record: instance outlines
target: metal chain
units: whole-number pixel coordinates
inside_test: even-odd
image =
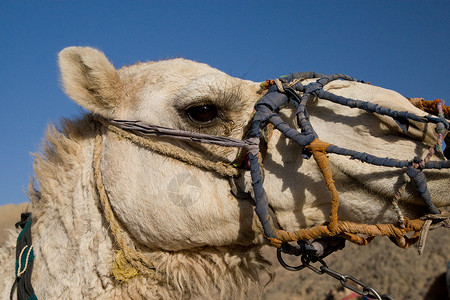
[[[292,271],[298,271],[307,268],[320,275],[326,274],[338,280],[342,286],[360,295],[371,299],[384,300],[396,300],[392,297],[385,294],[380,295],[376,290],[353,276],[341,273],[334,270],[330,269],[323,259],[324,257],[337,250],[331,251],[326,252],[324,255],[317,255],[317,250],[311,243],[303,242],[299,242],[297,247],[287,243],[284,243],[282,247],[277,249],[277,257],[281,265],[286,269]],[[291,255],[300,256],[302,264],[298,266],[292,266],[287,264],[282,257],[282,253],[286,253]],[[317,262],[321,263],[318,268],[310,264]],[[351,282],[362,288],[360,289],[356,288]]]

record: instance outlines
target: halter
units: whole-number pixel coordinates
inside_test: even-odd
[[[264,233],[272,245],[279,247],[284,243],[294,241],[314,239],[327,236],[340,236],[352,242],[362,245],[368,244],[375,236],[386,235],[395,239],[398,247],[407,248],[418,240],[424,221],[419,219],[415,220],[408,220],[404,217],[402,224],[388,224],[368,225],[342,221],[338,221],[339,194],[334,184],[326,153],[331,153],[349,156],[354,159],[374,165],[401,168],[405,168],[407,176],[414,181],[430,213],[439,215],[439,211],[433,204],[427,188],[425,176],[421,169],[435,169],[450,168],[450,161],[428,161],[434,150],[430,150],[429,155],[423,160],[416,158],[412,161],[401,161],[389,158],[383,158],[343,148],[320,141],[310,122],[306,106],[312,96],[369,112],[388,116],[394,119],[404,131],[407,131],[410,120],[426,123],[437,123],[436,129],[439,136],[436,148],[440,149],[445,131],[449,129],[449,124],[445,119],[442,112],[440,117],[425,116],[421,117],[405,111],[401,112],[385,108],[369,102],[347,98],[324,91],[323,87],[330,82],[338,79],[352,81],[358,81],[353,78],[342,74],[337,74],[323,77],[313,73],[311,77],[320,79],[305,86],[297,80],[305,78],[305,74],[295,73],[281,79],[264,83],[264,87],[269,87],[269,92],[255,105],[256,113],[253,119],[251,137],[261,137],[261,128],[268,123],[273,124],[274,128],[281,131],[287,138],[291,139],[307,151],[303,153],[306,158],[312,155],[317,163],[324,177],[325,183],[332,196],[330,217],[327,224],[291,232],[276,229],[268,213],[268,199],[262,184],[258,157],[250,153],[251,170],[253,186],[255,192],[256,210],[264,229]],[[297,124],[301,132],[291,128],[276,112],[283,105],[289,101],[296,109]],[[410,238],[405,237],[406,233],[411,231],[415,234]],[[367,235],[366,239],[358,235]],[[304,93],[301,97],[296,92]],[[290,85],[285,84],[292,81]]]
[[[339,237],[360,245],[366,245],[377,236],[389,236],[400,248],[407,248],[418,241],[420,236],[424,247],[426,235],[433,222],[436,227],[449,219],[448,213],[441,214],[431,200],[423,169],[435,169],[450,168],[450,161],[430,161],[430,157],[437,151],[441,151],[441,145],[449,125],[443,110],[439,110],[439,118],[429,115],[421,117],[409,112],[392,110],[369,102],[342,97],[323,90],[324,86],[334,80],[358,81],[351,77],[340,74],[326,76],[312,72],[296,73],[274,80],[268,80],[260,86],[268,92],[255,104],[255,111],[247,137],[242,140],[175,129],[153,125],[140,121],[98,119],[107,129],[139,145],[165,155],[207,170],[212,170],[225,177],[236,177],[239,172],[235,165],[222,161],[209,161],[184,151],[181,155],[179,148],[173,145],[163,147],[153,137],[241,148],[239,158],[246,156],[249,162],[255,205],[255,210],[269,243],[287,253],[294,251],[288,242],[308,240],[331,237]],[[323,175],[325,183],[332,197],[329,220],[324,224],[289,232],[276,228],[269,214],[268,197],[264,189],[260,163],[260,140],[264,138],[264,130],[270,125],[303,148],[303,156],[308,159],[313,156]],[[434,151],[433,147],[424,159],[416,158],[404,161],[390,158],[384,158],[343,148],[321,141],[310,123],[306,105],[314,97],[393,118],[405,133],[409,128],[409,119],[420,123],[435,123],[438,140]],[[333,181],[327,153],[347,156],[374,165],[405,169],[404,179],[405,183],[397,192],[392,202],[399,217],[398,224],[385,224],[369,225],[338,220],[339,194]],[[427,208],[428,214],[419,219],[412,220],[404,218],[397,204],[402,190],[409,180],[413,180]],[[144,270],[146,266],[154,271],[154,267],[140,255],[134,251],[127,255],[130,249],[126,248],[122,253],[121,261],[125,260],[137,270]],[[296,109],[296,119],[300,132],[290,127],[277,113],[280,108],[287,104],[292,104]],[[100,192],[103,196],[102,205],[108,213],[107,218],[109,222],[116,222],[108,217],[113,215],[106,192]],[[100,169],[101,133],[99,133],[96,150],[98,161],[95,165]],[[100,174],[96,174],[98,190],[104,190]],[[303,85],[302,80],[318,78],[315,82]],[[405,235],[410,232],[414,232],[410,238]]]

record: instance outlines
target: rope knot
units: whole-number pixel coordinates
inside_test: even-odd
[[[270,88],[271,86],[275,84],[274,80],[273,80],[267,79],[269,80],[266,80],[260,84],[261,89],[266,90]]]
[[[411,167],[415,169],[417,169],[421,167],[421,164],[423,161],[421,158],[416,156],[417,157],[414,157],[410,164],[410,168]],[[409,171],[411,173],[413,172],[414,174],[417,172]],[[407,174],[410,175],[411,178],[411,174]],[[410,169],[409,167],[408,169]]]
[[[323,84],[317,81],[312,83],[311,83],[306,86],[306,93],[315,93],[317,91],[322,89],[323,88]]]
[[[305,146],[306,150],[307,150],[313,153],[316,151],[323,152],[321,153],[325,153],[328,151],[326,151],[329,146],[331,146],[332,145],[328,143],[320,140],[320,139],[317,138],[313,140],[309,145]]]
[[[260,149],[259,148],[260,139],[257,137],[251,137],[245,140],[245,144],[244,150],[256,156],[257,155],[258,155]]]
[[[444,135],[446,130],[445,124],[442,122],[440,122],[436,124],[436,128],[435,129],[436,133]]]
[[[407,173],[403,173],[403,180],[405,183],[409,183],[411,180],[411,179],[408,175]]]
[[[274,80],[275,83],[278,89],[281,93],[285,93],[285,91],[283,85],[283,84],[280,79],[278,79],[278,78]]]

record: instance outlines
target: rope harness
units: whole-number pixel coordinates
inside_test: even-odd
[[[392,299],[387,295],[380,295],[373,289],[351,276],[338,273],[328,268],[322,258],[343,247],[342,243],[348,240],[359,245],[366,245],[377,236],[388,236],[398,247],[407,248],[419,240],[419,254],[424,250],[428,229],[443,226],[449,227],[450,214],[446,212],[441,213],[431,201],[423,169],[435,169],[450,168],[450,161],[429,161],[436,152],[442,152],[442,144],[450,125],[445,118],[449,118],[448,110],[439,99],[431,104],[425,101],[410,101],[417,106],[429,107],[428,111],[437,114],[438,118],[428,115],[423,117],[404,111],[399,112],[365,101],[346,98],[324,91],[323,87],[331,81],[338,80],[356,81],[354,78],[340,74],[325,76],[313,72],[292,74],[279,79],[266,81],[260,86],[268,92],[257,102],[247,138],[241,140],[192,132],[157,126],[138,121],[97,119],[105,128],[123,138],[163,155],[171,157],[204,169],[214,171],[225,177],[233,177],[239,174],[238,167],[248,164],[251,174],[256,213],[262,225],[265,236],[270,244],[278,248],[277,255],[281,264],[288,270],[299,270],[306,267],[320,274],[327,274],[339,280],[341,284],[363,295],[378,299]],[[324,224],[289,232],[276,228],[269,214],[268,198],[263,186],[260,157],[260,141],[267,141],[267,133],[272,127],[302,147],[304,158],[313,157],[322,173],[326,185],[331,195],[331,209],[329,220]],[[306,105],[314,97],[393,118],[405,133],[408,129],[410,120],[425,123],[435,123],[438,136],[436,146],[430,149],[424,159],[415,158],[411,161],[377,157],[369,154],[343,148],[321,141],[310,123]],[[403,182],[391,202],[398,216],[398,224],[382,224],[370,225],[338,220],[339,194],[334,184],[327,154],[345,155],[369,164],[404,169]],[[117,280],[123,282],[139,275],[144,275],[161,280],[162,275],[155,270],[153,263],[133,248],[128,246],[126,240],[115,217],[102,181],[100,169],[102,134],[99,130],[94,158],[94,171],[101,202],[119,248],[113,268],[113,273]],[[155,137],[241,148],[235,162],[231,164],[223,161],[210,161],[180,149],[173,144],[162,145]],[[411,220],[404,217],[398,205],[402,193],[409,180],[414,182],[426,206],[428,213],[419,219]],[[276,112],[288,102],[296,108],[296,118],[300,132],[290,127]],[[281,252],[302,257],[302,265],[298,267],[288,266],[281,257]],[[351,287],[346,281],[352,281],[364,287],[362,292]],[[304,79],[320,78],[306,86],[301,83]],[[309,262],[318,262],[322,264],[319,269],[312,267]],[[312,241],[325,241],[316,243],[322,251],[312,248]],[[300,246],[292,246],[289,242],[295,242]]]
[[[202,159],[200,164],[190,157],[182,157],[174,151],[163,150],[154,146],[159,143],[146,138],[155,137],[176,139],[192,142],[213,144],[228,147],[239,147],[245,150],[240,152],[248,157],[255,200],[255,210],[263,227],[265,236],[273,246],[280,248],[283,243],[338,236],[360,245],[366,245],[377,236],[389,236],[400,248],[407,248],[419,240],[421,230],[430,214],[440,215],[440,212],[432,202],[422,169],[435,169],[450,168],[450,161],[430,161],[431,156],[437,151],[442,151],[441,144],[450,125],[445,118],[448,114],[448,109],[439,100],[431,109],[438,112],[439,116],[420,116],[404,111],[395,111],[369,102],[342,97],[323,90],[325,85],[334,80],[358,81],[351,77],[340,74],[326,76],[312,72],[296,73],[274,80],[268,80],[261,85],[267,92],[255,106],[255,111],[247,139],[241,140],[161,127],[138,121],[108,120],[100,120],[110,130],[135,142],[158,152],[184,161],[205,169],[213,170],[224,176],[237,176],[237,170],[231,165],[224,162],[209,162]],[[289,232],[276,228],[273,221],[269,215],[267,195],[263,187],[259,155],[259,142],[263,135],[263,131],[269,124],[303,148],[303,154],[305,158],[313,157],[322,173],[326,185],[331,195],[331,212],[327,223],[296,231]],[[424,160],[416,157],[411,161],[380,157],[343,148],[321,141],[310,123],[306,106],[311,96],[354,108],[362,109],[368,112],[388,116],[394,119],[405,133],[408,129],[410,120],[425,123],[435,123],[438,136],[436,147],[430,149]],[[374,165],[405,169],[404,182],[391,201],[398,214],[399,224],[386,224],[368,225],[338,220],[339,194],[334,184],[327,154],[329,153],[346,156]],[[402,191],[410,180],[414,182],[428,210],[428,214],[421,219],[410,220],[404,217],[397,205]],[[296,117],[300,132],[292,128],[278,115],[277,111],[288,102],[297,109]],[[318,80],[307,85],[302,85],[301,80],[318,77]],[[414,232],[410,238],[405,235],[410,232]],[[446,215],[438,220],[446,220]]]
[[[400,224],[381,224],[373,225],[359,224],[338,220],[339,195],[333,181],[328,159],[327,153],[349,156],[354,159],[374,165],[399,168],[405,168],[407,176],[414,181],[427,207],[429,213],[434,214],[440,213],[431,200],[422,169],[435,169],[450,168],[450,161],[428,161],[435,150],[431,148],[428,155],[423,160],[416,158],[412,161],[404,161],[388,158],[382,158],[332,145],[319,140],[317,135],[309,121],[306,105],[312,96],[369,112],[388,116],[394,119],[405,132],[408,128],[410,120],[437,124],[436,129],[439,136],[436,150],[440,150],[443,136],[450,127],[442,112],[440,117],[425,116],[421,117],[405,111],[400,112],[385,108],[369,102],[347,98],[324,91],[323,87],[330,82],[339,79],[343,80],[356,81],[354,78],[340,74],[322,77],[316,81],[305,86],[300,82],[288,85],[284,84],[300,78],[305,78],[309,74],[294,73],[280,80],[281,84],[267,82],[263,85],[270,91],[255,105],[256,112],[252,126],[251,137],[261,137],[261,128],[268,123],[273,124],[275,129],[279,130],[287,137],[305,148],[303,153],[306,158],[312,154],[323,175],[325,183],[332,196],[330,217],[327,224],[291,232],[276,229],[268,214],[268,200],[262,184],[258,157],[250,153],[251,171],[256,201],[256,210],[264,229],[265,234],[271,244],[279,248],[283,243],[302,240],[339,236],[359,245],[366,245],[376,236],[384,235],[395,239],[397,245],[402,248],[406,248],[418,241],[425,220],[408,220],[401,215],[398,206],[395,207],[399,213]],[[302,132],[293,129],[275,112],[289,101],[296,109],[297,123]],[[406,237],[407,232],[415,232],[411,238]],[[395,198],[398,202],[400,190]],[[296,92],[304,93],[301,97]],[[317,78],[315,72],[312,77]],[[282,84],[284,89],[279,90]]]

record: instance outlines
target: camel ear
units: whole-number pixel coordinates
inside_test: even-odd
[[[59,54],[59,65],[61,72],[62,83],[66,94],[80,105],[92,112],[100,114],[106,117],[113,117],[115,111],[118,107],[122,91],[120,79],[116,70],[101,51],[87,47],[69,47],[62,50]]]

